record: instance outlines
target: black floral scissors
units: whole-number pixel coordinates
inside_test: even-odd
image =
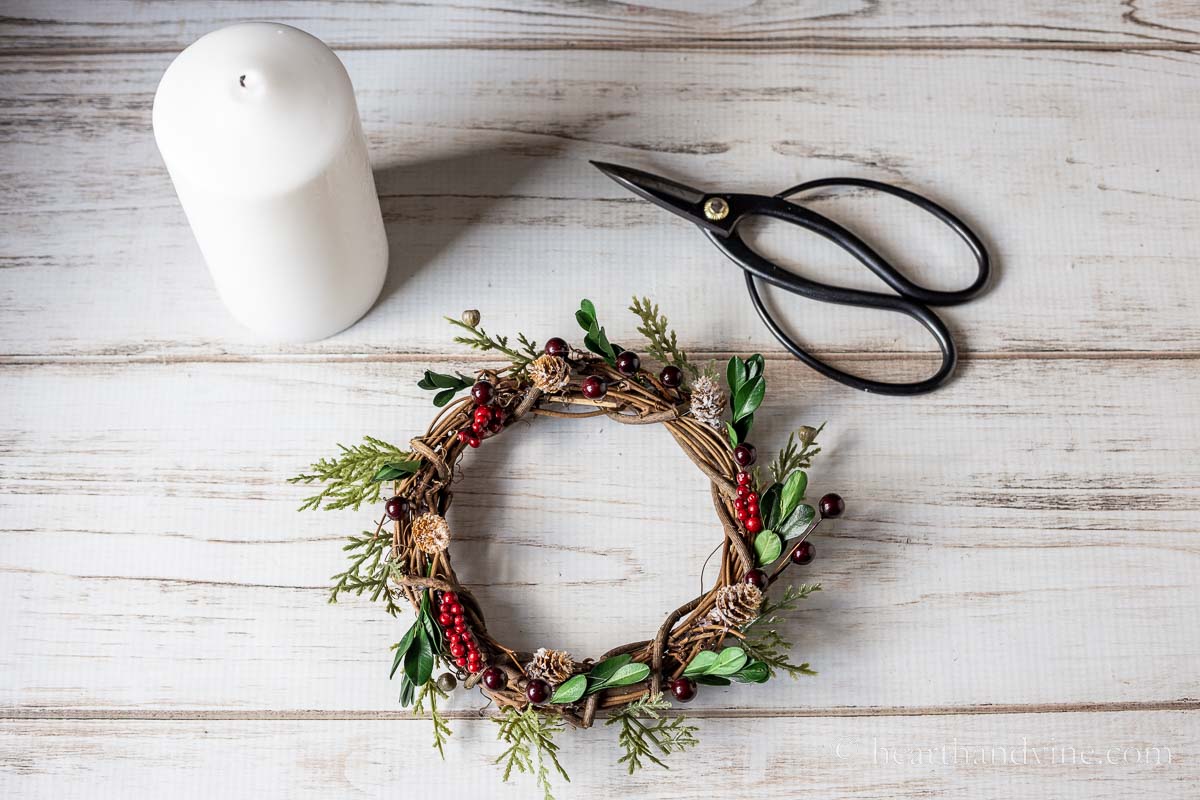
[[[881,182],[857,178],[825,178],[801,183],[773,196],[703,192],[659,176],[631,168],[593,161],[593,165],[618,183],[643,198],[692,222],[703,230],[712,242],[744,271],[748,292],[761,320],[791,354],[821,374],[853,388],[888,395],[915,395],[931,391],[946,382],[956,366],[957,350],[946,324],[927,306],[960,305],[983,291],[991,274],[988,253],[978,236],[954,214],[919,194]],[[754,279],[758,278],[795,294],[823,302],[886,310],[906,314],[924,325],[941,349],[941,365],[934,375],[920,381],[901,383],[871,380],[839,370],[808,353],[785,332],[767,310]],[[957,234],[966,244],[977,262],[977,277],[968,287],[955,291],[937,291],[914,284],[855,234],[826,217],[788,201],[787,197],[824,187],[855,187],[894,195],[933,215]],[[897,293],[891,294],[863,291],[819,283],[791,273],[751,249],[737,233],[737,224],[752,216],[771,217],[795,224],[821,235],[854,256]]]

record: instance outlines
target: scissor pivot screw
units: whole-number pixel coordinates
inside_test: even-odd
[[[713,197],[706,201],[703,208],[705,216],[708,220],[718,221],[724,219],[729,215],[730,209],[729,205],[724,199],[717,197]]]

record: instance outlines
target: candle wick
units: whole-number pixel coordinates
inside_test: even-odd
[[[244,74],[239,77],[239,83],[242,88],[245,88],[246,84],[246,77],[248,77]]]

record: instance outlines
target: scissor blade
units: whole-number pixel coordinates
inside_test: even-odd
[[[662,208],[685,218],[694,223],[707,227],[706,222],[703,218],[700,204],[706,195],[701,191],[662,177],[632,168],[601,162],[591,161],[591,163],[609,177],[632,192]]]

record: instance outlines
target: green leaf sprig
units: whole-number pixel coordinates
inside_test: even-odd
[[[340,454],[334,458],[324,458],[312,464],[309,471],[288,479],[291,484],[324,484],[321,492],[304,500],[299,510],[314,510],[322,507],[327,510],[350,508],[357,511],[363,502],[378,502],[383,479],[377,477],[386,465],[412,464],[413,454],[374,437],[365,436],[362,444],[350,447],[339,444]]]
[[[493,720],[499,727],[497,738],[508,747],[496,758],[495,763],[503,765],[502,780],[508,782],[514,769],[521,773],[534,775],[545,800],[554,800],[550,780],[550,766],[565,780],[569,782],[570,778],[558,759],[558,746],[552,739],[563,729],[564,723],[560,717],[539,711],[535,706],[529,705],[523,711],[511,706],[504,708]]]
[[[670,703],[664,699],[662,693],[652,695],[648,692],[641,697],[611,715],[605,725],[620,725],[618,743],[626,752],[617,762],[626,764],[629,774],[645,766],[643,759],[664,768],[668,768],[661,758],[697,745],[696,726],[688,725],[682,715],[669,720],[662,717],[661,712],[670,708]]]
[[[466,335],[455,336],[454,341],[479,351],[486,352],[494,351],[502,353],[510,359],[508,371],[514,374],[522,374],[530,363],[541,355],[536,343],[526,338],[524,334],[518,333],[519,349],[510,348],[508,337],[490,335],[478,325],[478,314],[469,319],[458,320],[445,316],[447,322],[466,331]]]
[[[433,745],[438,751],[442,759],[445,759],[444,747],[452,731],[445,717],[440,714],[437,706],[439,699],[448,700],[450,695],[438,687],[436,680],[429,680],[423,685],[418,693],[414,703],[414,712],[418,714],[425,714],[425,704],[428,703],[430,717],[433,724]]]
[[[804,584],[797,586],[788,586],[780,597],[774,600],[768,599],[761,608],[759,616],[741,627],[744,637],[740,644],[746,651],[753,663],[764,663],[769,677],[774,677],[777,672],[784,672],[793,678],[816,674],[807,662],[797,664],[790,660],[790,652],[793,648],[792,643],[781,634],[776,626],[783,621],[783,613],[794,610],[797,604],[821,588],[819,584]]]
[[[718,651],[699,651],[685,668],[683,675],[709,685],[729,685],[732,680],[745,683],[763,683],[771,676],[767,665],[757,661],[751,661],[743,647],[731,646]]]
[[[697,368],[689,362],[687,355],[678,346],[676,333],[670,329],[667,318],[660,314],[658,305],[653,303],[647,298],[639,298],[635,295],[629,308],[641,321],[641,326],[636,330],[647,338],[647,349],[651,356],[666,364],[674,365],[685,372],[692,380],[699,375]]]
[[[422,379],[418,383],[418,387],[425,390],[437,391],[433,401],[436,407],[441,408],[448,404],[458,392],[471,387],[475,383],[474,379],[461,374],[449,375],[426,370]]]
[[[610,365],[615,366],[618,353],[621,348],[609,342],[604,328],[598,324],[596,309],[594,305],[589,299],[582,299],[579,310],[575,314],[578,323],[585,332],[584,344],[590,351],[599,355]]]
[[[403,665],[400,704],[405,707],[412,704],[417,687],[422,687],[431,680],[436,656],[441,655],[441,637],[432,615],[429,594],[429,590],[424,590],[415,621],[395,648],[394,658],[389,678],[393,678],[398,670]]]
[[[764,371],[764,360],[762,354],[756,354],[744,360],[734,355],[727,364],[726,377],[730,392],[731,421],[726,423],[726,428],[731,447],[735,447],[746,441],[754,421],[754,413],[764,400],[766,385]]]
[[[560,704],[574,703],[583,697],[610,688],[636,684],[646,679],[650,673],[649,665],[641,663],[632,663],[632,656],[627,653],[608,658],[594,666],[589,672],[576,675],[561,684],[551,697],[550,702]]]

